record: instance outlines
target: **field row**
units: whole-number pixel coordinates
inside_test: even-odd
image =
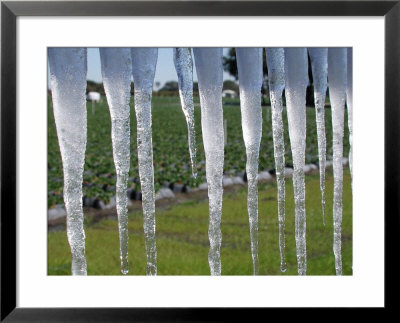
[[[200,123],[201,113],[198,98],[195,98],[195,111],[198,177],[196,179],[191,176],[191,168],[188,147],[186,122],[180,107],[179,97],[153,97],[153,144],[155,187],[156,191],[167,183],[181,184],[191,187],[196,187],[205,181],[205,160]],[[87,106],[88,127],[83,190],[84,196],[108,203],[115,193],[114,188],[116,180],[112,153],[110,116],[106,100],[101,103],[96,104],[93,110],[90,102]],[[246,163],[245,149],[242,134],[239,100],[229,100],[224,106],[224,118],[227,123],[227,144],[225,148],[224,174],[228,176],[243,174]],[[51,102],[49,97],[48,112],[48,204],[49,208],[62,203],[63,179],[62,166]],[[270,105],[263,108],[263,132],[260,150],[259,171],[274,169],[274,161]],[[315,108],[307,108],[306,164],[312,163],[318,165],[318,154],[315,115]],[[131,159],[129,188],[133,191],[140,191],[140,185],[138,171],[136,136],[136,121],[132,99],[131,106]],[[327,107],[326,112],[327,160],[332,159],[332,135],[331,110]],[[287,166],[292,166],[292,161],[289,138],[286,112],[284,112],[285,157]],[[349,151],[347,120],[347,114],[345,119],[344,150],[345,157]]]

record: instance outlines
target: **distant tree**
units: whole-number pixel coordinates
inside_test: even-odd
[[[131,96],[134,96],[134,84],[135,83],[131,82],[131,91],[130,89]]]
[[[314,106],[314,93],[313,80],[311,62],[310,56],[308,53],[308,71],[309,85],[307,86],[306,95],[306,105],[309,106]]]
[[[235,48],[230,48],[228,52],[228,55],[223,57],[223,69],[235,78],[235,80],[238,80],[238,72],[237,67],[236,52]],[[268,72],[266,60],[265,52],[263,49],[263,74],[265,78],[268,74]]]
[[[238,81],[238,73],[237,68],[236,53],[235,48],[229,48],[228,55],[223,57],[223,64],[224,70],[234,77]],[[314,106],[314,97],[313,78],[312,74],[311,63],[309,55],[308,56],[308,70],[309,84],[307,88],[306,95],[306,106]],[[266,61],[265,51],[263,49],[263,72],[264,80],[263,85],[261,91],[263,95],[263,105],[264,103],[264,95],[268,95],[268,87],[267,89],[268,84],[267,79],[268,81],[268,69]],[[329,94],[327,92],[327,97]]]
[[[237,93],[239,93],[239,87],[237,83],[231,80],[225,80],[223,83],[223,90],[232,90],[236,92]]]
[[[158,91],[178,91],[179,89],[178,82],[174,81],[169,81],[164,84],[164,86]]]
[[[193,82],[193,94],[194,96],[198,96],[199,94],[198,82]]]
[[[87,92],[97,92],[101,94],[103,96],[105,96],[105,93],[104,88],[102,83],[97,83],[93,81],[89,80],[87,82]]]
[[[224,70],[234,77],[236,81],[237,79],[238,81],[238,74],[236,56],[236,52],[235,48],[230,48],[227,56],[223,56],[223,66]]]

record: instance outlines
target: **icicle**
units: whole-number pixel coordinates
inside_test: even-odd
[[[147,266],[146,271],[147,275],[157,275],[156,254],[155,225],[155,203],[154,178],[152,140],[151,100],[155,71],[157,62],[158,52],[157,48],[131,48],[132,62],[132,71],[134,83],[134,100],[137,123],[137,136],[138,152],[139,172],[142,191],[142,200],[144,220],[144,230],[147,260]]]
[[[347,48],[329,48],[328,57],[328,67],[329,89],[330,99],[332,110],[333,142],[333,160],[334,182],[334,202],[333,209],[334,239],[333,246],[335,261],[336,275],[342,275],[341,239],[342,209],[343,174],[343,163],[342,165],[343,149],[344,119],[344,110],[346,95],[347,71]]]
[[[353,49],[348,47],[347,52],[347,88],[346,92],[347,96],[347,105],[349,137],[350,150],[349,153],[349,165],[351,176],[352,178],[353,172],[352,174],[353,169],[352,146],[353,126],[352,128],[353,118],[352,108],[353,100]]]
[[[322,210],[323,223],[325,226],[325,179],[326,157],[326,146],[325,123],[325,101],[327,86],[327,80],[328,66],[327,62],[328,48],[309,48],[308,50],[310,55],[314,87],[314,96],[316,115],[319,161],[320,183]]]
[[[268,75],[270,95],[271,102],[272,122],[276,176],[278,191],[278,212],[279,234],[279,243],[281,263],[280,268],[282,272],[285,272],[287,268],[285,254],[285,158],[284,135],[284,128],[282,118],[282,93],[285,87],[284,60],[284,48],[266,48],[266,55],[268,70]]]
[[[224,156],[224,140],[223,121],[222,98],[223,71],[222,66],[222,48],[194,48],[194,54],[199,86],[201,109],[202,131],[204,148],[206,157],[206,174],[208,186],[209,206],[209,231],[210,249],[208,258],[210,267],[211,275],[221,275],[221,261],[220,257],[221,235],[220,225],[221,221],[222,203],[223,188],[222,183]]]
[[[82,205],[82,185],[87,134],[86,87],[87,61],[87,48],[49,48],[48,54],[51,77],[50,81],[51,85],[53,101],[53,109],[63,165],[64,179],[64,198],[67,214],[67,233],[72,255],[72,275],[87,275],[87,266],[85,256],[85,235],[83,225],[84,219]]]
[[[173,54],[174,62],[178,77],[179,91],[182,109],[186,119],[188,130],[188,141],[193,177],[197,178],[196,155],[196,145],[194,113],[193,94],[193,65],[191,52],[191,48],[173,48]]]
[[[127,274],[129,270],[128,257],[128,217],[127,213],[128,209],[127,185],[129,173],[130,159],[130,108],[129,104],[130,100],[131,80],[132,67],[131,62],[131,52],[129,48],[100,48],[100,53],[103,82],[110,111],[112,126],[112,138],[114,161],[117,176],[116,195],[116,199],[119,228],[121,271],[123,274]]]
[[[298,275],[306,275],[307,264],[306,261],[306,222],[305,199],[305,186],[304,173],[305,155],[306,133],[306,89],[308,82],[308,67],[307,52],[306,48],[285,48],[285,69],[286,97],[290,138],[294,168],[293,179],[295,206],[295,228],[298,270]]]
[[[250,227],[251,249],[253,264],[253,274],[258,276],[258,161],[262,130],[261,90],[262,84],[262,73],[263,63],[262,48],[236,48],[237,62],[240,91],[240,95],[243,136],[245,144],[247,161],[246,162],[246,167],[248,186],[248,211]]]

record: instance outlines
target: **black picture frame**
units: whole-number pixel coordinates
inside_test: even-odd
[[[395,263],[398,253],[398,242],[400,223],[399,210],[400,198],[399,194],[400,114],[400,1],[263,1],[98,1],[94,7],[93,2],[77,1],[70,2],[46,1],[41,2],[7,1],[1,2],[1,283],[0,287],[1,307],[1,322],[85,322],[89,321],[104,322],[149,321],[238,321],[237,311],[242,309],[214,308],[215,309],[150,308],[16,308],[17,293],[16,288],[16,188],[16,136],[17,132],[16,117],[16,34],[16,19],[20,16],[384,16],[385,22],[385,203],[385,310],[394,310],[397,302],[393,292],[399,281]]]

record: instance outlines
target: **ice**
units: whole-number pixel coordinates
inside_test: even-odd
[[[220,223],[221,223],[222,202],[223,188],[222,184],[224,157],[224,140],[223,121],[222,98],[223,73],[222,64],[222,48],[193,48],[199,87],[201,110],[201,117],[203,141],[206,159],[206,174],[208,186],[209,206],[209,231],[210,249],[208,258],[210,267],[211,275],[221,275],[221,261],[220,257],[221,237]]]
[[[263,63],[262,48],[236,48],[237,62],[239,80],[240,96],[240,102],[242,122],[243,136],[245,144],[247,161],[246,162],[246,167],[248,186],[248,210],[250,229],[251,249],[253,264],[253,274],[258,276],[258,161],[262,130],[261,90],[262,84],[262,73]]]
[[[279,243],[281,263],[280,268],[283,273],[287,269],[285,253],[285,157],[284,134],[284,129],[282,117],[282,94],[285,87],[284,58],[284,48],[266,48],[266,55],[268,70],[268,75],[272,117],[272,125],[276,174],[277,185],[278,189],[278,212],[279,234]]]
[[[295,209],[295,230],[298,270],[298,275],[306,275],[307,266],[306,259],[306,225],[305,192],[304,170],[305,158],[306,128],[306,90],[308,82],[308,61],[306,48],[285,48],[285,66],[286,100],[288,116],[289,132],[294,168],[293,178]]]
[[[158,48],[131,48],[132,62],[132,71],[134,83],[134,101],[137,123],[137,135],[138,153],[139,173],[142,192],[142,201],[144,221],[144,230],[147,260],[146,275],[157,275],[157,262],[155,231],[155,200],[153,159],[152,138],[152,131],[151,102],[153,85],[158,55]]]
[[[325,100],[327,88],[327,82],[328,66],[327,62],[328,50],[327,48],[309,48],[308,50],[310,55],[313,78],[314,92],[314,96],[316,115],[319,161],[320,183],[322,210],[323,223],[325,226],[325,180],[326,158],[326,146],[325,123]]]
[[[336,275],[342,275],[341,239],[342,209],[343,174],[343,164],[342,166],[343,150],[344,120],[344,111],[346,95],[347,79],[347,48],[329,48],[328,55],[328,68],[329,90],[332,113],[333,139],[333,161],[334,183],[334,197],[333,214],[334,236],[333,247],[335,258]]]
[[[48,53],[50,72],[50,81],[52,92],[53,108],[64,173],[64,198],[67,214],[67,235],[72,255],[72,275],[87,275],[87,266],[85,256],[85,235],[83,225],[84,219],[82,205],[82,184],[87,135],[86,86],[87,62],[87,48],[69,48],[49,48]]]
[[[353,125],[352,127],[353,119],[352,107],[353,99],[353,49],[351,48],[347,48],[347,88],[346,92],[347,96],[347,108],[348,118],[349,140],[350,147],[349,156],[349,165],[351,176],[353,175],[353,164],[352,147]]]
[[[120,246],[121,272],[126,275],[129,271],[128,256],[128,217],[127,213],[128,209],[127,184],[129,175],[130,157],[130,98],[132,65],[131,58],[131,52],[129,48],[100,48],[101,67],[102,71],[103,83],[110,111],[112,127],[111,137],[112,138],[114,162],[117,176],[116,195],[116,204],[118,217]]]
[[[193,64],[191,52],[191,48],[173,48],[173,54],[174,62],[178,77],[179,91],[182,109],[186,119],[188,130],[188,140],[190,156],[192,168],[192,173],[194,178],[197,178],[196,155],[196,147],[195,126],[194,115],[193,92]]]

